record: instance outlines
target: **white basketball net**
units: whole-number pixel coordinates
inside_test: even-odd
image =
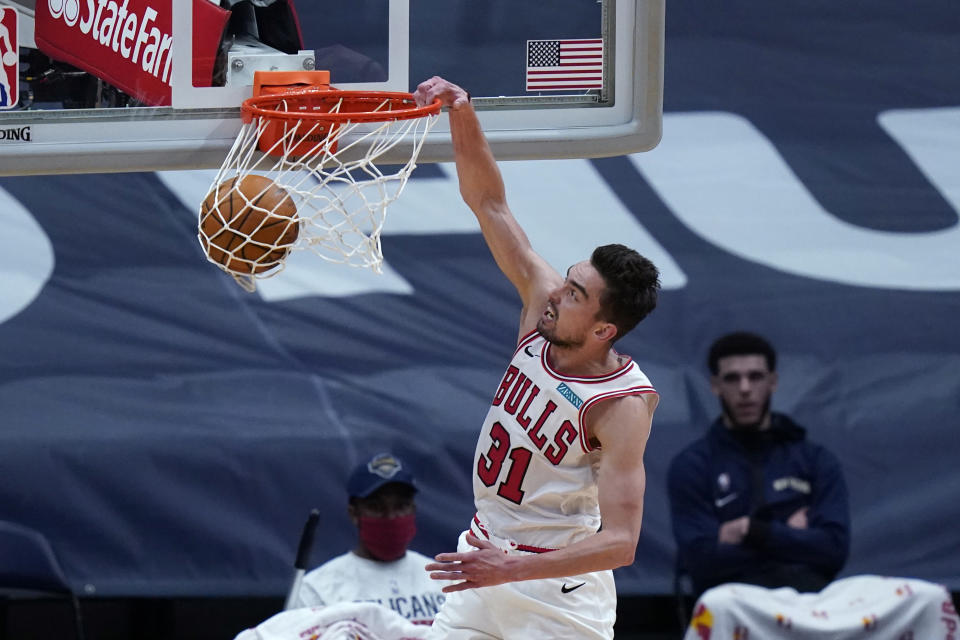
[[[270,148],[276,155],[261,152],[257,146],[264,130],[277,122],[254,115],[251,122],[243,124],[237,139],[216,176],[211,189],[221,182],[253,173],[268,177],[289,193],[297,208],[299,235],[289,250],[309,250],[326,261],[370,268],[380,274],[383,260],[380,237],[388,205],[398,198],[416,165],[416,160],[428,133],[437,120],[436,115],[371,123],[346,121],[328,135],[324,130],[325,124],[304,119],[279,125],[282,134]],[[255,291],[257,279],[272,277],[283,270],[284,261],[264,273],[240,272],[207,257],[230,275],[247,291]],[[412,142],[412,152],[405,164],[378,167],[375,161],[405,140]],[[198,235],[203,246],[205,233],[201,228]],[[310,140],[309,147],[305,154],[303,140]],[[382,108],[390,110],[385,100]],[[329,111],[337,113],[339,106]]]

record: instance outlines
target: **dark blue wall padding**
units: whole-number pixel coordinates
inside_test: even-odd
[[[354,532],[345,515],[344,479],[352,466],[371,453],[389,448],[413,465],[421,486],[417,548],[429,554],[451,549],[472,514],[470,475],[476,434],[516,336],[517,300],[477,233],[399,234],[386,231],[383,245],[390,265],[414,291],[270,300],[245,293],[200,255],[192,213],[155,174],[3,178],[0,187],[31,214],[52,246],[52,272],[32,298],[0,325],[0,517],[44,532],[75,587],[88,594],[149,596],[280,595],[286,592],[302,523],[314,506],[323,514],[312,559],[318,563],[352,546]],[[618,347],[636,358],[662,394],[646,456],[648,476],[643,533],[634,565],[616,572],[621,594],[670,592],[674,549],[665,494],[666,468],[673,455],[702,432],[718,410],[708,388],[703,352],[719,333],[744,327],[766,333],[781,351],[781,389],[774,401],[840,457],[851,490],[852,554],[844,573],[891,574],[930,579],[960,590],[960,473],[957,468],[960,398],[960,288],[859,286],[782,271],[720,248],[682,222],[627,157],[585,162],[680,266],[687,281],[663,292],[658,310]],[[958,213],[948,198],[960,185],[936,185],[876,123],[881,111],[960,107],[960,12],[953,0],[912,3],[884,0],[868,3],[675,0],[667,3],[666,116],[702,112],[737,113],[762,132],[819,204],[845,225],[906,236],[955,229]],[[24,271],[9,243],[0,257],[0,291],[16,291]],[[556,210],[555,224],[571,236],[591,224],[590,212]],[[809,249],[803,259],[812,264],[828,258]],[[453,215],[469,215],[458,202],[447,202]]]

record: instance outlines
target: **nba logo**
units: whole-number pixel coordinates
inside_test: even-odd
[[[9,109],[14,107],[18,104],[19,70],[18,21],[18,12],[12,7],[0,8],[0,58],[2,73],[0,73],[0,109]]]

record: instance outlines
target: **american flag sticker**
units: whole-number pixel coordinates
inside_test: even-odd
[[[526,92],[546,91],[603,89],[603,54],[604,44],[602,39],[572,39],[568,40],[527,40]]]

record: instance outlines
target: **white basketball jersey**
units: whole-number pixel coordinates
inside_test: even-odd
[[[535,331],[522,339],[493,399],[479,438],[475,455],[473,484],[477,514],[471,528],[475,534],[523,551],[537,552],[566,546],[595,533],[600,525],[596,477],[599,464],[599,452],[591,446],[584,428],[584,418],[589,409],[600,401],[623,396],[656,393],[647,377],[629,357],[622,356],[623,364],[615,371],[599,377],[569,377],[552,370],[549,363],[550,344]]]

